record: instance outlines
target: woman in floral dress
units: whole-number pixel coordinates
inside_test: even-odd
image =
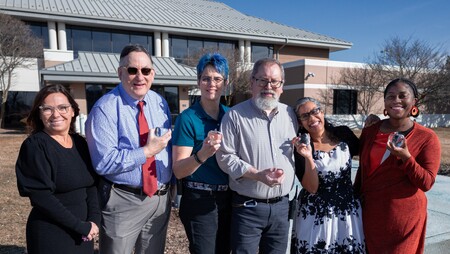
[[[347,126],[334,127],[326,121],[319,102],[312,98],[306,97],[297,101],[296,112],[301,128],[299,133],[309,133],[310,143],[301,143],[299,138],[295,138],[293,142],[296,148],[296,173],[303,187],[299,197],[299,205],[296,216],[292,245],[292,253],[365,253],[365,247],[362,223],[360,201],[354,196],[351,178],[351,157],[358,152],[359,140]]]

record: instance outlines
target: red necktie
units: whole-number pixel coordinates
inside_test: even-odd
[[[154,155],[146,160],[142,167],[143,179],[143,192],[150,197],[157,191],[157,186],[156,165]],[[139,114],[138,118],[139,132],[140,145],[141,147],[147,144],[147,142],[149,131],[148,124],[143,111],[144,101],[138,102]]]

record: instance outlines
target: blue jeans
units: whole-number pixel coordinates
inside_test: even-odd
[[[198,254],[202,253],[207,254],[219,253],[230,254],[230,232],[231,210],[231,191],[213,191],[197,190],[183,187],[183,193],[179,210],[180,218],[184,226],[189,242],[189,247],[190,253],[194,253]]]
[[[231,239],[232,253],[241,254],[241,253],[250,254],[258,253],[258,248],[260,254],[264,254],[268,253],[272,254],[279,253],[285,254],[287,249],[289,225],[288,215],[289,209],[289,204],[288,197],[284,197],[278,202],[269,204],[263,203],[259,203],[254,207],[245,207],[241,206],[244,202],[248,200],[239,195],[233,194],[232,203],[233,206],[232,211]]]

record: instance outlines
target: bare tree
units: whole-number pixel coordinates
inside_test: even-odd
[[[366,115],[370,113],[375,113],[371,110],[379,98],[381,98],[383,89],[390,80],[401,77],[410,79],[417,84],[419,91],[419,105],[424,105],[425,112],[430,113],[440,113],[450,110],[450,104],[449,96],[450,86],[450,79],[449,74],[450,66],[449,59],[445,52],[439,47],[431,46],[425,42],[417,39],[393,37],[385,41],[380,51],[374,54],[373,58],[368,60],[368,63],[359,68],[343,69],[340,74],[341,76],[335,83],[339,85],[346,85],[358,90],[358,104],[361,113]]]
[[[373,62],[369,64],[371,69],[379,73],[383,77],[385,85],[390,80],[400,77],[408,78],[417,84],[419,91],[419,105],[424,105],[424,108],[427,113],[437,113],[441,109],[450,107],[449,93],[450,85],[450,81],[447,52],[438,46],[432,46],[424,41],[410,38],[404,39],[395,37],[385,41],[379,54],[376,54]]]
[[[229,68],[229,78],[228,76],[229,84],[225,96],[227,106],[231,106],[235,104],[239,101],[246,98],[249,93],[249,84],[251,72],[251,66],[242,62],[238,51],[233,49],[229,49],[221,50],[217,51],[216,49],[199,49],[196,53],[192,54],[182,62],[189,66],[196,66],[200,57],[206,53],[210,53],[217,52],[221,54],[228,60]]]
[[[340,74],[339,84],[358,89],[357,103],[358,105],[358,113],[360,113],[367,116],[371,113],[373,113],[372,108],[380,98],[380,93],[384,84],[382,79],[379,74],[379,73],[373,70],[366,65],[363,65],[362,68],[353,68],[343,69]]]
[[[319,98],[317,98],[320,103],[321,103],[323,108],[322,110],[324,111],[325,115],[332,114],[333,114],[333,107],[332,109],[333,101],[333,92],[334,92],[332,88],[327,88],[325,89],[320,89],[319,92]],[[330,110],[331,112],[328,111]]]
[[[13,71],[19,67],[25,68],[29,68],[31,64],[29,60],[32,58],[40,58],[43,54],[43,46],[42,41],[34,36],[28,26],[21,21],[8,15],[0,13],[0,86],[2,94],[0,117],[0,126],[3,127],[4,123],[6,103],[8,97],[8,93],[12,85],[12,80],[15,74]]]

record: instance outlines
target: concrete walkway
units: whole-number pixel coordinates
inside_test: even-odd
[[[438,175],[435,183],[431,190],[426,193],[428,201],[428,215],[425,248],[425,254],[437,254],[450,253],[450,177]],[[354,178],[359,162],[357,161],[353,161],[352,170],[352,178]]]
[[[430,254],[450,253],[450,177],[438,175],[435,183],[431,190],[426,193],[428,200],[428,216],[426,238],[426,242],[425,253]]]

